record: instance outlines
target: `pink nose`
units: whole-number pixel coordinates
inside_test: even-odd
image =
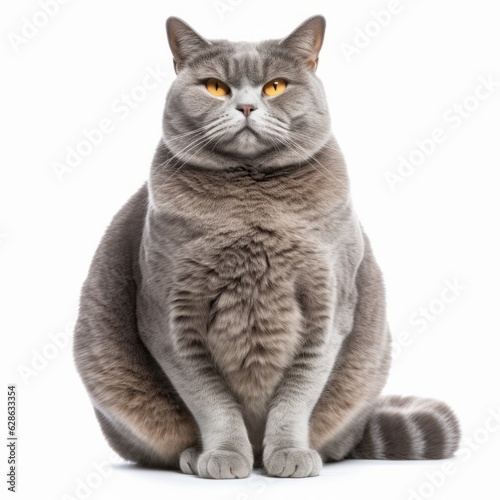
[[[251,112],[255,110],[256,108],[252,105],[240,105],[236,107],[238,108],[237,109],[243,113],[246,118],[247,118],[250,116]]]

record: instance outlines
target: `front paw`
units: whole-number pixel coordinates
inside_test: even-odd
[[[272,452],[268,454],[264,453],[264,466],[270,476],[283,477],[292,477],[297,478],[310,477],[319,475],[322,465],[322,461],[320,456],[315,450],[299,448],[284,448]]]
[[[199,477],[218,479],[223,479],[244,478],[249,476],[251,472],[253,464],[253,459],[235,451],[216,450],[202,453],[199,457],[197,465]]]
[[[193,474],[197,475],[198,473],[197,464],[200,453],[198,449],[194,447],[190,447],[183,451],[180,456],[179,461],[179,465],[182,472],[186,474]]]

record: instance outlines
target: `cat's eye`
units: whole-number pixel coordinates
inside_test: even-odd
[[[224,83],[219,80],[214,78],[210,78],[205,84],[207,89],[212,95],[217,96],[227,96],[230,92],[230,88]]]
[[[270,81],[264,85],[263,90],[264,93],[269,96],[275,96],[282,93],[287,87],[287,83],[284,79],[280,78],[275,79]]]

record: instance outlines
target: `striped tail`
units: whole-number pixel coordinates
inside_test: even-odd
[[[386,396],[379,399],[367,423],[362,439],[350,454],[349,458],[411,460],[420,459],[441,459],[450,457],[457,450],[460,438],[460,430],[458,421],[454,413],[445,403],[435,400],[426,398],[394,396]]]

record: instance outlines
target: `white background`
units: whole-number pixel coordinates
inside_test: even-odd
[[[0,228],[2,366],[4,387],[11,382],[18,387],[19,440],[18,498],[65,499],[189,498],[241,500],[278,498],[393,499],[429,498],[457,499],[498,495],[499,427],[487,415],[500,410],[498,358],[499,269],[498,258],[500,87],[494,88],[480,103],[473,97],[481,78],[500,82],[500,39],[498,2],[494,0],[401,0],[399,10],[384,28],[369,24],[370,42],[349,60],[341,48],[362,41],[360,33],[373,18],[372,12],[388,8],[388,0],[346,0],[294,2],[261,0],[221,0],[229,7],[222,13],[212,0],[159,1],[69,0],[42,27],[31,29],[30,38],[20,42],[26,20],[43,22],[39,1],[25,0],[2,6],[0,50],[2,54]],[[430,396],[448,401],[459,415],[466,438],[459,456],[447,462],[396,462],[350,461],[325,466],[320,477],[296,480],[269,479],[258,470],[250,479],[232,481],[211,481],[165,471],[145,471],[121,464],[97,474],[94,463],[108,460],[109,450],[95,420],[90,403],[74,369],[67,325],[75,320],[80,289],[94,251],[111,217],[145,180],[160,133],[163,100],[174,74],[163,25],[169,14],[181,16],[206,37],[255,40],[283,37],[308,16],[321,12],[329,24],[318,72],[325,84],[335,133],[349,164],[355,208],[370,237],[386,280],[390,323],[395,337],[408,339],[393,364],[386,392]],[[417,148],[415,141],[430,138],[435,128],[442,128],[447,138],[392,191],[385,177],[388,171],[396,172],[400,156],[407,157]],[[113,128],[79,165],[58,178],[53,167],[105,118]],[[148,71],[158,65],[161,75],[155,89],[138,90]],[[448,279],[461,285],[455,295],[445,292],[447,305],[440,298]],[[470,115],[458,121],[453,106],[465,103]],[[138,96],[133,109],[120,104],[123,93]],[[434,310],[432,320],[417,321],[422,307]],[[6,434],[5,394],[2,398],[2,425]],[[7,447],[1,456],[6,471]],[[51,340],[58,333],[60,348]],[[91,482],[87,492],[81,482]]]

